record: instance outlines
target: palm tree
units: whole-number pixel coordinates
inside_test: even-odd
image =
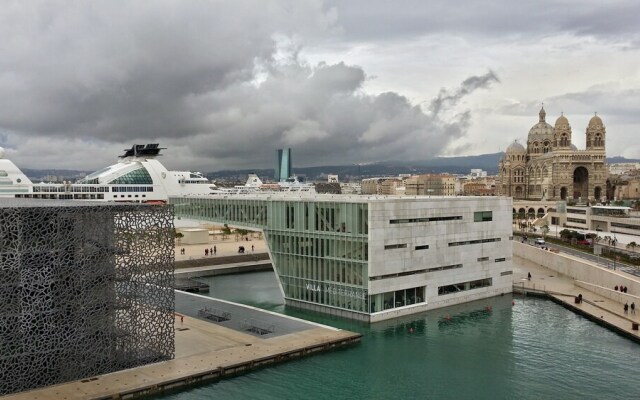
[[[636,250],[634,249],[638,246],[635,241],[633,241],[629,243],[626,246],[626,248],[631,250],[634,251]]]

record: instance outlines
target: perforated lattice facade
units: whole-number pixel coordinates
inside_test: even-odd
[[[168,206],[97,204],[62,202],[1,200],[0,209],[0,395],[82,378],[173,358],[174,352],[173,237],[173,209]]]

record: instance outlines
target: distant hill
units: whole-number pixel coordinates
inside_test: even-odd
[[[324,180],[328,174],[338,174],[341,180],[355,179],[380,176],[395,176],[399,174],[442,173],[466,174],[473,168],[485,170],[490,174],[497,174],[498,163],[504,152],[495,153],[472,156],[450,157],[437,157],[432,159],[412,161],[391,160],[366,164],[334,165],[307,167],[294,167],[294,173],[309,180]],[[225,170],[210,172],[205,175],[211,180],[226,181],[241,183],[245,182],[249,173],[255,173],[264,181],[273,180],[274,170],[270,169],[255,169]],[[34,182],[38,182],[47,177],[57,176],[61,180],[75,181],[87,175],[93,171],[49,169],[23,169],[24,173]],[[640,162],[640,159],[629,159],[619,156],[607,158],[607,163],[617,163]]]
[[[495,153],[472,156],[450,157],[437,157],[432,159],[413,161],[392,160],[360,165],[335,165],[308,167],[294,167],[294,173],[305,177],[309,180],[322,180],[329,174],[338,174],[341,180],[356,179],[360,177],[393,176],[401,174],[442,173],[465,174],[469,173],[470,169],[481,169],[487,171],[491,176],[498,173],[498,163],[504,152]],[[243,183],[248,173],[255,173],[263,180],[273,180],[274,169],[264,169],[252,170],[246,169],[244,170],[226,170],[207,173],[208,178],[215,180],[229,180]],[[607,159],[607,163],[640,162],[640,160],[615,156]]]
[[[58,177],[57,181],[74,181],[78,179],[83,178],[91,172],[76,170],[52,169],[21,169],[25,175],[34,182],[47,181],[51,179],[46,179],[44,178]]]

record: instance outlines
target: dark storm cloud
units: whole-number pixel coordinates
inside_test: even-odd
[[[459,88],[441,91],[428,114],[396,92],[367,95],[360,90],[367,76],[362,68],[339,63],[310,66],[298,58],[300,46],[336,31],[333,11],[317,1],[169,1],[150,2],[103,1],[99,2],[9,2],[0,9],[0,94],[0,129],[6,136],[7,145],[18,150],[28,144],[34,154],[47,148],[53,152],[46,157],[23,158],[44,168],[43,160],[55,160],[56,152],[82,153],[82,157],[71,157],[76,164],[61,166],[78,168],[80,160],[91,161],[91,151],[121,149],[135,142],[158,141],[171,148],[167,155],[181,160],[178,166],[210,169],[271,166],[274,148],[293,147],[298,165],[405,158],[423,158],[436,155],[451,141],[464,135],[470,123],[470,112],[456,109],[459,99],[498,80],[493,73],[466,79]]]
[[[566,0],[515,1],[509,0],[487,1],[458,1],[454,2],[443,0],[426,1],[420,0],[408,0],[401,2],[401,6],[389,13],[389,2],[385,0],[369,0],[364,8],[361,2],[330,0],[329,4],[337,8],[338,25],[343,27],[344,38],[359,41],[395,39],[433,34],[452,34],[458,36],[488,37],[498,40],[507,40],[511,37],[518,36],[524,39],[535,40],[539,38],[562,33],[593,36],[616,41],[629,40],[633,42],[638,41],[637,17],[640,13],[640,2],[626,1],[588,1]]]
[[[449,106],[457,104],[460,99],[479,88],[485,88],[494,82],[499,82],[498,78],[493,71],[490,71],[481,76],[472,76],[463,81],[460,87],[454,90],[441,89],[441,90],[436,99],[431,101],[429,108],[432,113],[439,114],[443,107]]]

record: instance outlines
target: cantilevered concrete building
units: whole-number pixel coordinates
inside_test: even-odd
[[[294,197],[276,194],[215,196],[204,198],[169,198],[178,216],[215,222],[262,231],[267,241],[271,258],[287,305],[373,322],[427,310],[511,292],[512,257],[511,240],[511,199],[492,197],[400,197],[320,195]]]

